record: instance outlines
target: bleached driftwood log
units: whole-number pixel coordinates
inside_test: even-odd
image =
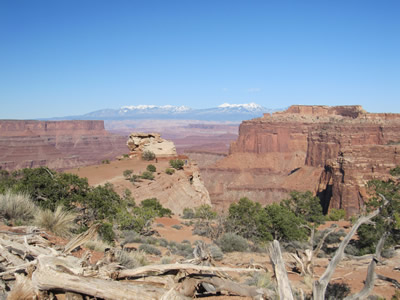
[[[274,240],[271,245],[269,249],[270,257],[274,267],[274,270],[278,285],[279,296],[281,300],[282,299],[293,300],[293,295],[289,280],[287,274],[284,261],[283,262],[280,246],[278,241]]]
[[[124,299],[128,300],[141,299],[146,300],[163,298],[161,297],[170,291],[164,288],[157,287],[153,285],[147,285],[142,283],[137,284],[107,280],[90,277],[84,277],[77,274],[76,266],[66,259],[58,257],[46,256],[39,256],[38,259],[37,269],[32,273],[32,285],[38,290],[62,290],[108,299]],[[174,299],[190,299],[176,293],[173,294]]]

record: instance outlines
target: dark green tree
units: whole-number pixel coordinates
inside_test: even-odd
[[[291,210],[284,206],[275,203],[265,207],[265,210],[268,216],[269,222],[267,223],[268,229],[274,239],[281,241],[306,240],[308,233],[307,229],[301,226],[305,223],[303,218],[295,215]]]
[[[325,218],[323,214],[322,206],[321,206],[319,198],[312,195],[311,191],[303,192],[294,191],[290,193],[290,198],[286,199],[281,202],[281,205],[287,208],[291,211],[297,216],[304,218],[308,222],[314,223],[318,225],[324,223]]]
[[[272,234],[268,231],[271,226],[270,219],[267,214],[266,210],[263,209],[260,203],[252,201],[245,197],[240,199],[238,203],[234,203],[230,205],[229,209],[229,213],[226,224],[226,231],[235,233],[247,239],[255,240],[260,241],[268,241],[272,240]]]

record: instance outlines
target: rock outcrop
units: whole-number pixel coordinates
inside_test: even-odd
[[[283,112],[277,112],[271,115],[266,113],[262,118],[245,121],[240,125],[239,136],[236,142],[232,143],[229,156],[212,166],[203,169],[206,186],[209,190],[212,202],[225,209],[233,201],[237,201],[240,197],[245,196],[265,204],[281,200],[292,190],[310,190],[319,195],[326,211],[330,208],[344,208],[349,215],[359,212],[367,199],[365,185],[368,180],[375,178],[386,178],[389,170],[400,163],[399,157],[400,145],[400,114],[378,114],[368,113],[359,106],[302,106],[296,105]]]
[[[46,166],[59,170],[74,167],[97,163],[103,160],[107,160],[113,159],[117,156],[127,152],[126,143],[126,137],[121,136],[108,133],[104,128],[104,121],[45,121],[23,120],[0,120],[0,169],[12,170],[27,167],[33,167]]]
[[[158,157],[172,157],[177,156],[176,148],[173,142],[164,139],[160,137],[160,134],[156,133],[132,133],[129,137],[128,142],[127,140],[127,145],[130,151],[130,156],[139,156],[145,151],[150,151],[154,153]]]

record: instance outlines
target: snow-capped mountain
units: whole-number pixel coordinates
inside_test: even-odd
[[[166,105],[162,106],[150,105],[138,105],[136,106],[124,106],[120,108],[118,113],[121,115],[132,113],[154,112],[163,113],[161,112],[170,113],[178,113],[187,112],[191,110],[192,109],[186,106],[180,106]]]
[[[225,103],[213,108],[199,109],[195,109],[185,106],[180,106],[166,105],[162,106],[152,105],[131,105],[123,106],[118,109],[105,109],[92,112],[79,116],[72,116],[56,119],[100,119],[104,120],[155,119],[153,120],[162,119],[197,120],[212,121],[224,121],[239,122],[250,119],[260,117],[265,113],[269,113],[277,110],[268,109],[256,103],[238,104]]]

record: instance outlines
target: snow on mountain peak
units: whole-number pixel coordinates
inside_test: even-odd
[[[120,108],[120,112],[125,113],[129,112],[130,111],[140,111],[153,110],[155,109],[168,111],[175,112],[183,112],[188,111],[191,109],[189,107],[185,106],[180,106],[166,105],[162,106],[150,105],[139,105],[135,106],[131,105],[133,106],[124,106]]]
[[[244,108],[250,110],[258,110],[262,109],[262,106],[253,102],[245,104],[236,104],[224,103],[218,106],[218,108]]]

